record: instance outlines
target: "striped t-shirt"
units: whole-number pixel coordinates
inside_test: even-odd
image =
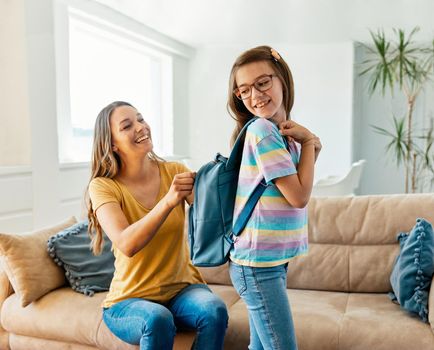
[[[291,206],[284,197],[272,180],[281,177],[297,173],[297,167],[299,160],[299,151],[294,143],[290,143],[288,151],[276,125],[264,118],[259,118],[248,127],[246,134],[240,171],[233,219],[234,223],[249,197],[264,177],[268,185],[255,207],[251,216],[244,230],[236,239],[230,254],[230,259],[239,265],[258,267],[268,267],[275,266],[285,263],[293,257],[307,253],[308,246],[307,231],[307,208],[298,209]]]

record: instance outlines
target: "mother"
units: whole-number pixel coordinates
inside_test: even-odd
[[[184,200],[191,204],[195,174],[179,163],[167,162],[155,155],[150,128],[138,111],[130,103],[118,101],[107,105],[99,114],[95,123],[91,178],[88,188],[88,204],[89,232],[94,233],[92,241],[95,254],[101,251],[103,229],[111,241],[115,257],[115,271],[108,295],[103,303],[103,319],[112,333],[127,343],[140,345],[140,349],[172,349],[175,335],[177,329],[197,329],[194,349],[222,349],[228,319],[226,307],[222,300],[210,291],[199,272],[191,263],[183,233],[184,215]]]

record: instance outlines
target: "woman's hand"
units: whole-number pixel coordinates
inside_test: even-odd
[[[186,172],[175,175],[173,179],[171,186],[168,192],[164,197],[166,201],[170,208],[174,208],[183,200],[192,193],[196,174],[195,172]]]

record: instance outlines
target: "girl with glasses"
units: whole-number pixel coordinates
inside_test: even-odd
[[[207,287],[200,273],[191,263],[184,235],[185,202],[191,204],[193,197],[193,187],[195,175],[180,163],[165,161],[154,154],[151,129],[138,111],[128,102],[116,101],[103,108],[96,119],[92,160],[92,171],[88,190],[89,230],[93,235],[93,249],[95,253],[101,252],[102,228],[111,241],[115,258],[115,271],[110,290],[103,303],[103,320],[112,333],[127,343],[140,345],[140,350],[151,349],[172,350],[176,329],[189,329],[198,331],[193,349],[221,350],[228,321],[225,303]]]
[[[286,293],[286,277],[289,262],[295,257],[306,254],[308,249],[307,226],[307,205],[312,190],[315,161],[321,149],[320,140],[310,131],[289,118],[294,99],[294,85],[289,67],[277,51],[267,46],[261,46],[246,51],[237,58],[231,70],[229,82],[228,110],[237,123],[231,139],[233,143],[242,127],[253,117],[260,117],[248,126],[245,138],[242,160],[240,169],[234,215],[234,223],[250,195],[263,178],[268,185],[256,206],[243,232],[236,239],[230,254],[230,273],[232,281],[240,296],[246,304],[249,312],[250,340],[249,350],[266,349],[298,349],[288,297]]]

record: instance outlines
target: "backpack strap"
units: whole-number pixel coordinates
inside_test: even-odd
[[[259,118],[255,116],[250,119],[244,126],[239,133],[235,141],[229,156],[226,167],[227,170],[233,169],[239,167],[239,165],[241,161],[244,143],[244,135],[249,125]]]
[[[243,209],[240,213],[233,227],[232,234],[238,236],[242,231],[246,225],[251,215],[256,204],[267,187],[265,180],[266,179],[262,179],[249,198]]]

